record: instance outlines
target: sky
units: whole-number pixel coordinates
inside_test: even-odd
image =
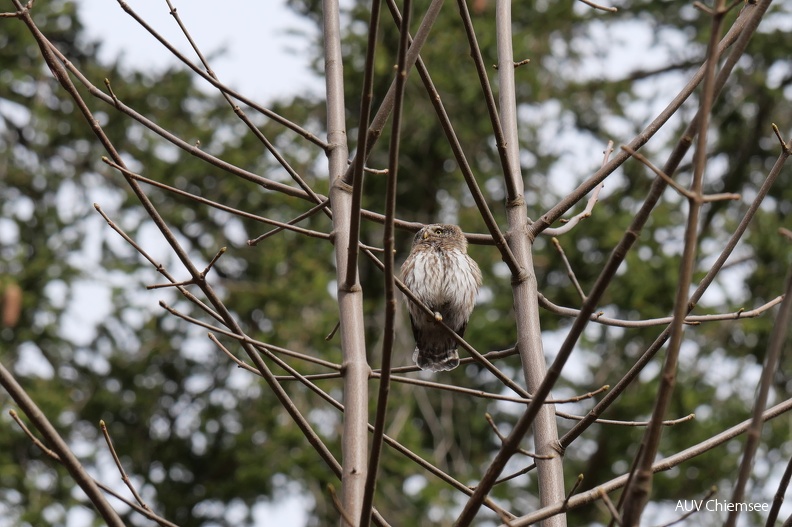
[[[287,8],[285,0],[262,0],[240,1],[227,4],[206,0],[190,0],[186,2],[171,1],[180,17],[220,80],[265,105],[274,99],[310,92],[321,94],[324,90],[324,80],[310,71],[307,44],[316,31],[312,24],[301,18]],[[161,69],[178,61],[113,0],[77,0],[80,16],[90,39],[101,41],[100,58],[109,61],[120,56],[127,67]],[[283,493],[290,496],[275,503],[263,503],[254,506],[253,513],[258,525],[284,525],[299,527],[308,523],[308,511],[312,506],[311,498],[292,488]],[[172,16],[165,1],[127,0],[128,5],[186,55],[195,60],[195,56]],[[69,518],[69,525],[84,525],[85,519],[78,516]],[[114,479],[113,471],[106,471],[105,480]],[[101,316],[101,308],[95,314]]]
[[[323,80],[310,72],[306,36],[314,35],[316,31],[313,25],[287,8],[285,0],[241,1],[221,7],[222,3],[208,0],[189,0],[189,2],[171,2],[204,55],[210,57],[210,65],[221,81],[264,104],[272,99],[310,91],[321,93],[324,89]],[[114,0],[77,0],[81,19],[91,39],[102,40],[101,58],[109,60],[120,55],[130,67],[162,68],[177,61]],[[147,22],[187,56],[196,59],[188,42],[179,29],[165,1],[139,0],[127,0],[127,4]]]

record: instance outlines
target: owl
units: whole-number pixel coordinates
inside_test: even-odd
[[[433,311],[434,317],[429,316],[415,304],[406,299],[416,345],[412,360],[422,369],[436,371],[452,370],[458,366],[459,360],[456,341],[435,320],[442,321],[462,338],[481,283],[481,273],[477,264],[467,253],[467,242],[459,226],[446,224],[432,224],[424,227],[415,236],[410,253],[401,268],[402,280],[414,295]]]

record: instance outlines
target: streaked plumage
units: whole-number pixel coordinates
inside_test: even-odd
[[[403,282],[421,301],[435,313],[435,317],[430,317],[415,304],[406,299],[416,345],[413,357],[414,362],[423,370],[440,371],[455,369],[459,363],[456,341],[433,319],[440,319],[460,336],[464,335],[468,320],[473,309],[477,292],[481,284],[481,273],[476,263],[467,253],[467,242],[459,226],[446,224],[432,224],[424,227],[415,236],[410,254],[401,268]]]

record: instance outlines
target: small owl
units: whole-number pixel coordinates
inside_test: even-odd
[[[403,283],[434,313],[434,319],[443,322],[462,337],[465,331],[469,317],[473,309],[477,292],[481,284],[481,272],[475,261],[467,253],[467,241],[458,225],[432,224],[424,227],[415,236],[410,254],[401,269]],[[426,313],[407,299],[407,303],[416,344],[413,360],[421,369],[435,371],[452,370],[458,366],[459,360],[456,341]]]

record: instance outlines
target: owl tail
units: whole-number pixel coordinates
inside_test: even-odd
[[[423,370],[427,370],[435,372],[452,370],[458,366],[460,361],[456,347],[442,346],[429,346],[422,348],[416,347],[413,356],[413,361]]]

